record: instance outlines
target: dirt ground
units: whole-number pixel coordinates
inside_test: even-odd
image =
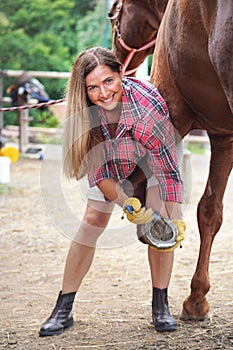
[[[232,277],[233,267],[232,216],[233,176],[230,177],[224,199],[224,223],[214,242],[210,262],[211,289],[207,296],[211,307],[211,319],[203,322],[184,322],[179,319],[183,301],[188,296],[190,281],[195,269],[199,246],[199,237],[196,219],[196,205],[204,189],[208,167],[208,155],[191,156],[192,172],[192,186],[191,203],[185,207],[185,220],[187,224],[187,233],[182,249],[177,250],[172,278],[169,290],[169,299],[171,312],[178,321],[179,327],[177,331],[172,333],[157,333],[151,326],[151,288],[146,246],[136,240],[134,227],[120,221],[121,210],[117,208],[105,236],[98,247],[93,265],[76,297],[74,308],[75,325],[58,337],[38,337],[38,330],[53,308],[61,286],[64,264],[70,241],[70,237],[79,221],[85,207],[85,184],[78,188],[77,184],[65,183],[59,186],[63,189],[55,189],[61,178],[55,175],[60,173],[59,162],[46,159],[42,160],[22,158],[11,166],[11,182],[7,185],[1,185],[0,206],[0,243],[1,247],[0,268],[1,277],[0,290],[0,349],[44,350],[83,349],[131,350],[142,349],[203,349],[233,349],[233,298]]]

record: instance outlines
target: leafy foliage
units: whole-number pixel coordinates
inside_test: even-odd
[[[12,2],[5,0],[1,0],[0,7],[0,69],[47,71],[70,71],[71,65],[76,55],[85,49],[91,46],[104,46],[104,30],[105,16],[104,6],[106,5],[105,0],[37,0],[32,1],[26,0],[19,0]],[[50,97],[54,99],[63,97],[64,88],[66,83],[63,79],[40,79],[44,85]],[[4,78],[5,89],[12,83],[13,79]]]
[[[105,32],[105,23],[106,25],[105,19],[103,15],[104,11],[103,3],[99,2],[96,6],[94,11],[88,11],[85,17],[80,18],[78,21],[78,51],[80,52],[85,49],[95,46],[103,46],[104,44],[106,33],[108,36],[108,47],[111,47],[111,41],[108,34],[110,31],[110,23],[108,23],[108,33]]]

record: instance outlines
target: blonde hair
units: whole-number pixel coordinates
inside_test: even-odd
[[[104,48],[96,47],[84,51],[78,56],[73,65],[70,78],[67,86],[66,99],[66,117],[64,126],[63,143],[63,167],[64,173],[67,177],[79,179],[88,173],[94,162],[98,162],[96,157],[88,156],[88,152],[103,141],[102,133],[98,121],[96,108],[90,101],[86,92],[85,78],[90,73],[98,66],[108,66],[113,72],[120,72],[121,64],[114,55],[112,51]]]

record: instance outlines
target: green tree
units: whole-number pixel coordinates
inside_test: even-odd
[[[85,17],[78,18],[78,53],[88,48],[95,46],[104,46],[105,39],[104,36],[106,35],[105,28],[106,21],[105,14],[105,3],[103,0],[98,3],[93,11],[88,11]],[[108,47],[111,48],[111,37],[112,36],[108,35]],[[108,24],[108,33],[111,33],[110,22]]]
[[[89,11],[94,9],[96,1],[92,0],[36,0],[32,1],[26,0],[17,0],[17,2],[10,2],[7,0],[2,0],[0,6],[0,69],[5,69],[45,71],[69,71],[72,62],[78,51],[77,42],[77,25],[78,19],[84,16]],[[64,89],[64,80],[51,80],[48,89],[49,95],[55,98],[60,97]],[[12,81],[14,79],[9,79],[8,86]]]
[[[18,0],[14,2],[7,0],[1,0],[0,5],[0,69],[5,70],[9,69],[18,70],[51,71],[70,71],[71,65],[78,53],[87,48],[94,46],[103,46],[106,38],[105,35],[106,15],[105,10],[106,0],[36,0],[32,1],[26,0]],[[63,79],[39,79],[44,85],[51,99],[63,98],[65,87],[67,82]],[[6,89],[16,79],[4,77],[4,97]],[[109,39],[109,47],[111,46],[110,37]],[[109,33],[111,32],[109,23]]]

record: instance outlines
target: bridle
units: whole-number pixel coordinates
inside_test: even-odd
[[[123,63],[122,64],[122,74],[125,75],[130,75],[136,72],[138,68],[138,67],[135,68],[130,70],[126,70],[132,60],[135,54],[135,53],[140,52],[149,48],[150,48],[155,45],[156,41],[156,38],[154,38],[147,43],[145,44],[141,47],[137,49],[131,47],[127,45],[121,36],[120,27],[120,16],[123,6],[123,0],[116,5],[116,12],[114,16],[107,17],[111,20],[116,19],[116,21],[114,27],[116,35],[116,37],[121,45],[128,53]]]

